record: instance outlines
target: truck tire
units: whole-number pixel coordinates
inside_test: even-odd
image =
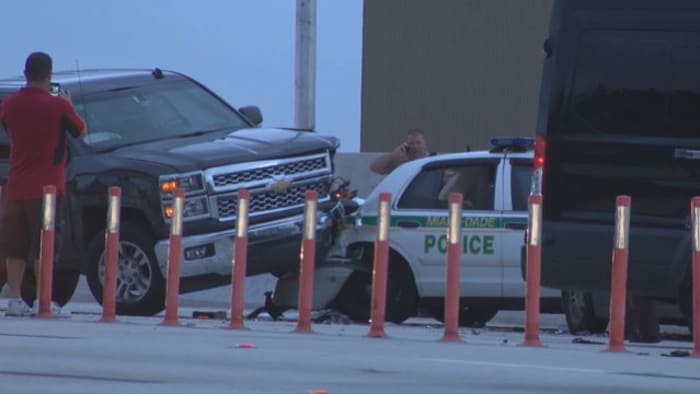
[[[693,333],[693,299],[692,276],[690,272],[689,272],[684,275],[683,279],[679,282],[678,305],[680,310],[682,314],[687,320],[687,325],[690,332]]]
[[[483,326],[489,321],[498,313],[498,309],[487,306],[474,305],[469,307],[460,307],[459,320],[459,325],[467,327],[470,326]],[[444,303],[440,303],[428,309],[434,318],[441,322],[444,322]]]
[[[77,287],[80,276],[80,272],[76,270],[55,270],[53,275],[52,284],[52,301],[56,302],[58,305],[63,306],[69,302],[73,295]],[[28,305],[33,305],[36,298],[37,290],[36,276],[33,270],[26,270],[23,279],[21,291],[22,297]]]
[[[401,323],[415,314],[418,301],[418,296],[413,274],[409,266],[400,256],[391,253],[387,284],[386,307],[385,320],[390,322]],[[338,296],[337,301],[339,311],[345,314],[354,321],[365,323],[369,321],[371,312],[372,272],[368,271],[355,271],[349,277]],[[374,255],[372,248],[368,248],[365,255],[370,258]]]
[[[118,264],[116,313],[122,315],[152,316],[160,312],[164,309],[166,283],[160,271],[154,252],[155,239],[152,234],[133,223],[127,221],[121,225]],[[105,240],[104,233],[102,232],[92,240],[88,250],[86,276],[89,287],[96,300],[102,305],[104,268],[104,246]]]
[[[564,290],[562,293],[562,307],[564,311],[569,332],[573,334],[585,332],[594,333],[603,333],[607,326],[607,319],[602,319],[596,316],[591,293],[575,290]]]

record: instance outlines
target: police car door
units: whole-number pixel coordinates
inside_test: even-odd
[[[504,174],[503,179],[504,185],[503,202],[504,206],[503,215],[503,287],[504,297],[523,297],[525,293],[525,284],[521,272],[521,251],[527,226],[528,216],[527,198],[529,194],[532,171],[532,159],[521,155],[513,157],[507,157],[504,161]]]
[[[444,297],[445,285],[445,270],[447,243],[446,235],[448,224],[448,197],[451,192],[461,192],[464,197],[462,225],[462,237],[460,248],[462,253],[460,271],[462,296],[501,297],[501,288],[502,274],[498,228],[500,214],[495,211],[495,196],[500,186],[496,184],[496,176],[499,166],[499,159],[477,158],[469,158],[437,163],[425,167],[409,186],[398,203],[399,212],[405,209],[413,210],[418,216],[414,248],[417,254],[416,281],[422,297]]]

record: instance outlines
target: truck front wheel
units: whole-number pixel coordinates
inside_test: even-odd
[[[116,293],[117,303],[116,309],[117,314],[149,316],[159,313],[164,309],[165,289],[165,281],[160,271],[154,252],[155,239],[149,232],[130,222],[126,222],[121,225],[118,260],[117,289]],[[88,264],[86,276],[89,287],[96,300],[101,304],[103,295],[103,282],[105,266],[104,251],[105,239],[103,231],[92,240],[88,253]]]
[[[584,332],[597,333],[603,333],[607,326],[607,319],[602,319],[597,317],[594,308],[592,294],[587,292],[576,290],[564,290],[562,293],[562,306],[564,310],[566,320],[569,331],[573,334]]]

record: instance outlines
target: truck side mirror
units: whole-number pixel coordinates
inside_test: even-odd
[[[245,106],[240,108],[239,107],[239,112],[244,115],[247,119],[257,127],[261,125],[263,121],[263,117],[259,107],[255,106]]]

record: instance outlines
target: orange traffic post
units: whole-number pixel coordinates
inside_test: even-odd
[[[693,231],[692,269],[691,267],[692,281],[692,318],[694,349],[692,353],[692,357],[700,357],[700,197],[693,197],[691,201],[691,212]]]
[[[311,325],[311,315],[313,296],[313,288],[315,264],[315,253],[316,247],[315,238],[318,192],[309,189],[305,194],[304,228],[301,249],[301,264],[298,303],[298,309],[299,313],[298,322],[295,332],[307,333],[312,332]]]
[[[106,322],[116,321],[116,298],[119,244],[120,218],[121,192],[121,188],[117,186],[110,186],[108,192],[107,230],[105,234],[104,278],[103,279],[103,293],[102,302],[103,312],[101,321]]]
[[[526,251],[526,283],[525,306],[525,336],[522,344],[526,346],[542,346],[539,336],[540,322],[540,293],[541,271],[541,235],[542,213],[542,194],[535,194],[528,197],[528,204],[529,208],[528,217],[528,227]]]
[[[386,306],[386,300],[388,269],[388,260],[389,248],[388,244],[389,214],[389,207],[391,198],[391,194],[386,192],[382,192],[379,197],[377,237],[374,246],[374,253],[371,304],[371,321],[370,330],[367,336],[374,337],[384,337],[385,333],[384,329]]]
[[[612,269],[610,303],[609,342],[606,351],[619,352],[626,351],[624,343],[626,304],[627,273],[628,261],[629,233],[631,197],[625,195],[621,195],[616,197],[616,209],[614,243],[614,247],[612,257]]]
[[[37,317],[52,317],[51,306],[54,257],[55,231],[56,195],[56,187],[52,185],[43,186],[43,210],[40,251],[40,262],[39,271],[37,274],[38,303],[39,303]]]
[[[461,230],[463,195],[460,193],[450,193],[448,198],[449,204],[449,224],[447,236],[448,244],[447,250],[446,273],[446,285],[444,307],[444,333],[441,341],[461,341],[458,330],[459,324],[460,302],[460,272],[461,250],[460,246],[461,238]]]
[[[250,193],[247,189],[243,189],[238,192],[238,201],[236,229],[236,235],[234,241],[233,249],[232,272],[232,282],[231,305],[229,328],[243,329],[245,326],[243,322],[243,317],[245,286],[245,281],[247,266],[247,255],[248,241],[247,237],[248,225],[248,217]]]
[[[178,305],[180,273],[180,265],[182,253],[182,224],[183,208],[185,193],[183,189],[177,188],[174,192],[173,214],[171,220],[171,230],[170,234],[167,267],[166,298],[166,312],[162,325],[179,325],[178,314]]]

